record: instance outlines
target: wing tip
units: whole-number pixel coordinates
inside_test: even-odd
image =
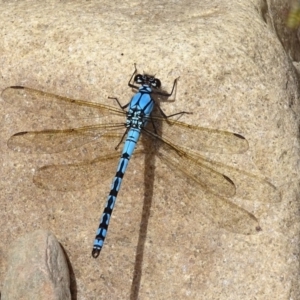
[[[235,136],[241,139],[245,140],[247,139],[243,136],[239,134],[235,133],[233,133]]]
[[[24,87],[22,86],[11,86],[7,88],[16,89],[24,89]]]
[[[12,137],[25,135],[26,133],[27,135],[28,131],[22,131],[24,132],[19,132],[14,134]]]

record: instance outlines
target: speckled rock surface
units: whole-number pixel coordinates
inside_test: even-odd
[[[24,85],[72,98],[116,105],[108,96],[117,97],[125,105],[133,94],[127,83],[133,71],[133,63],[137,63],[138,71],[155,74],[162,82],[164,88],[170,91],[174,79],[180,76],[175,100],[161,103],[162,108],[168,115],[182,110],[194,112],[182,117],[180,121],[199,126],[231,131],[243,135],[249,141],[249,151],[237,155],[206,153],[201,155],[224,164],[215,166],[231,178],[237,186],[237,194],[229,200],[210,202],[210,196],[195,186],[188,186],[186,181],[152,154],[143,157],[133,156],[121,188],[105,245],[98,260],[91,258],[92,243],[116,167],[93,188],[65,193],[39,189],[33,184],[32,177],[36,169],[48,164],[64,164],[97,157],[100,153],[101,139],[68,152],[49,154],[31,154],[11,151],[6,144],[11,135],[21,131],[76,127],[98,122],[96,118],[89,120],[55,118],[55,112],[44,114],[11,105],[4,101],[0,102],[1,137],[0,220],[1,231],[0,252],[0,280],[3,289],[4,276],[9,268],[7,254],[13,242],[20,236],[38,229],[51,230],[62,244],[70,260],[75,278],[71,292],[79,299],[288,299],[299,299],[299,144],[298,135],[299,95],[297,79],[290,56],[285,52],[271,17],[273,10],[263,1],[190,1],[178,2],[144,1],[50,2],[39,1],[5,2],[1,4],[0,92],[10,85]],[[232,211],[224,209],[229,201],[255,215],[263,231],[248,235],[240,234],[233,220],[228,222],[231,231],[219,226],[221,217],[233,216]],[[259,195],[249,174],[270,182],[277,187],[276,193]],[[217,204],[222,214],[213,215]],[[233,175],[230,167],[242,170]],[[176,134],[168,137],[176,143]]]
[[[25,235],[16,240],[13,246],[9,251],[8,268],[4,278],[3,287],[1,291],[1,299],[6,300],[21,299],[36,300],[43,299],[64,300],[71,299],[69,271],[64,254],[57,240],[50,232],[42,230],[38,230]]]

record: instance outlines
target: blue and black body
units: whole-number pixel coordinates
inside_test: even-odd
[[[164,93],[159,90],[161,86],[161,81],[153,76],[144,74],[144,75],[139,74],[135,75],[137,71],[136,68],[128,83],[128,86],[139,91],[134,95],[129,103],[124,106],[121,105],[117,98],[114,98],[122,109],[128,108],[127,115],[127,119],[125,125],[127,129],[123,137],[127,134],[125,142],[115,176],[113,180],[110,192],[100,222],[96,235],[92,252],[92,256],[97,259],[103,246],[106,237],[110,219],[114,208],[117,196],[121,186],[122,180],[128,165],[130,159],[133,153],[140,136],[141,132],[145,127],[150,118],[155,105],[155,101],[151,96],[151,94],[155,94],[168,97],[172,95],[177,81],[175,78],[171,93]],[[130,83],[134,75],[134,82],[141,85],[139,86]],[[169,118],[163,112],[158,106],[161,113],[164,118]],[[174,114],[176,115],[186,113],[184,112]]]
[[[79,148],[86,144],[101,141],[97,146],[100,155],[94,153],[81,162],[66,164],[50,164],[36,169],[33,179],[34,184],[38,187],[47,190],[53,190],[65,192],[91,188],[106,179],[119,160],[117,169],[94,242],[92,253],[93,258],[98,257],[103,246],[112,213],[121,184],[128,164],[141,134],[153,149],[156,156],[174,172],[187,183],[182,189],[189,195],[189,199],[194,200],[198,195],[198,189],[202,189],[208,201],[201,201],[199,206],[210,214],[213,220],[220,226],[229,230],[246,234],[256,233],[260,228],[257,218],[246,210],[226,199],[236,195],[236,187],[233,181],[226,175],[218,171],[229,170],[236,180],[241,176],[241,172],[232,168],[205,158],[201,152],[239,154],[244,153],[249,147],[248,142],[242,135],[227,131],[202,127],[181,122],[170,117],[187,113],[181,112],[167,116],[155,102],[153,96],[157,95],[168,97],[173,94],[178,79],[175,79],[170,93],[163,92],[160,80],[150,75],[139,75],[135,69],[127,85],[137,91],[128,104],[122,106],[117,98],[113,98],[118,102],[119,107],[65,97],[23,86],[14,86],[8,87],[1,92],[1,99],[23,110],[57,118],[85,120],[93,117],[98,119],[99,123],[82,127],[72,128],[49,129],[38,131],[31,131],[23,130],[11,136],[7,143],[8,148],[26,153],[51,154]],[[279,199],[278,194],[275,187],[265,180],[255,180],[253,176],[247,176],[247,180],[239,182],[240,187],[244,181],[247,186],[251,184],[256,189],[246,196],[256,200],[264,193],[266,199]],[[118,153],[111,153],[125,140],[120,159]],[[138,146],[135,155],[141,154],[145,149]],[[151,112],[157,107],[157,115]],[[193,201],[193,205],[197,205],[197,201]]]

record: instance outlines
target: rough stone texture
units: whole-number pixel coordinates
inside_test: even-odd
[[[3,288],[1,291],[1,299],[6,300],[20,299],[27,300],[38,300],[43,299],[64,300],[71,299],[69,271],[63,252],[57,240],[50,232],[42,230],[38,230],[25,235],[15,241],[12,247],[9,251],[8,267],[3,284]]]
[[[99,177],[99,185],[92,189],[65,193],[38,189],[31,181],[36,168],[49,164],[62,164],[96,157],[99,153],[96,142],[71,151],[49,155],[26,154],[10,151],[6,143],[11,135],[19,131],[86,125],[86,120],[64,120],[47,117],[1,102],[0,159],[1,163],[0,194],[1,255],[0,278],[2,283],[9,266],[6,254],[17,237],[38,229],[48,229],[56,235],[68,254],[76,280],[72,287],[80,299],[299,299],[299,146],[298,133],[299,97],[298,84],[291,58],[297,55],[289,56],[280,42],[272,16],[275,4],[258,1],[134,1],[6,2],[1,4],[0,61],[0,91],[11,85],[24,85],[70,97],[114,105],[108,96],[118,97],[123,104],[127,103],[133,94],[127,83],[133,69],[133,63],[137,63],[138,70],[156,74],[168,91],[175,77],[180,76],[175,102],[162,103],[162,107],[167,114],[185,110],[194,114],[181,117],[181,121],[200,126],[232,131],[242,134],[249,142],[249,149],[245,154],[227,155],[202,154],[222,163],[269,180],[277,187],[281,200],[277,203],[273,197],[256,197],[250,201],[238,194],[230,200],[252,213],[258,218],[263,231],[247,236],[229,231],[216,225],[203,207],[208,197],[200,190],[186,189],[185,183],[153,156],[148,156],[149,161],[133,156],[121,189],[104,249],[96,261],[90,255],[94,235],[115,168],[106,181]],[[255,188],[242,179],[245,195],[255,195]]]

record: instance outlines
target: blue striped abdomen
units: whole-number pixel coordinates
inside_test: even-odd
[[[133,96],[129,104],[129,108],[127,114],[126,126],[128,129],[127,137],[123,148],[120,160],[118,165],[116,174],[113,180],[104,211],[103,212],[94,242],[92,256],[97,258],[103,246],[106,236],[109,223],[119,190],[121,186],[122,180],[128,165],[130,158],[132,155],[139,138],[141,130],[146,124],[154,106],[154,102],[150,96],[151,88],[145,85],[140,88],[138,93]]]
[[[122,180],[128,165],[130,158],[132,155],[140,135],[140,129],[131,128],[128,133],[127,138],[125,142],[120,160],[117,169],[117,171],[112,183],[110,192],[108,196],[107,202],[100,221],[99,227],[97,231],[94,243],[93,252],[93,256],[99,253],[103,245],[107,232],[107,230],[112,212],[114,207],[117,196],[121,186]]]

